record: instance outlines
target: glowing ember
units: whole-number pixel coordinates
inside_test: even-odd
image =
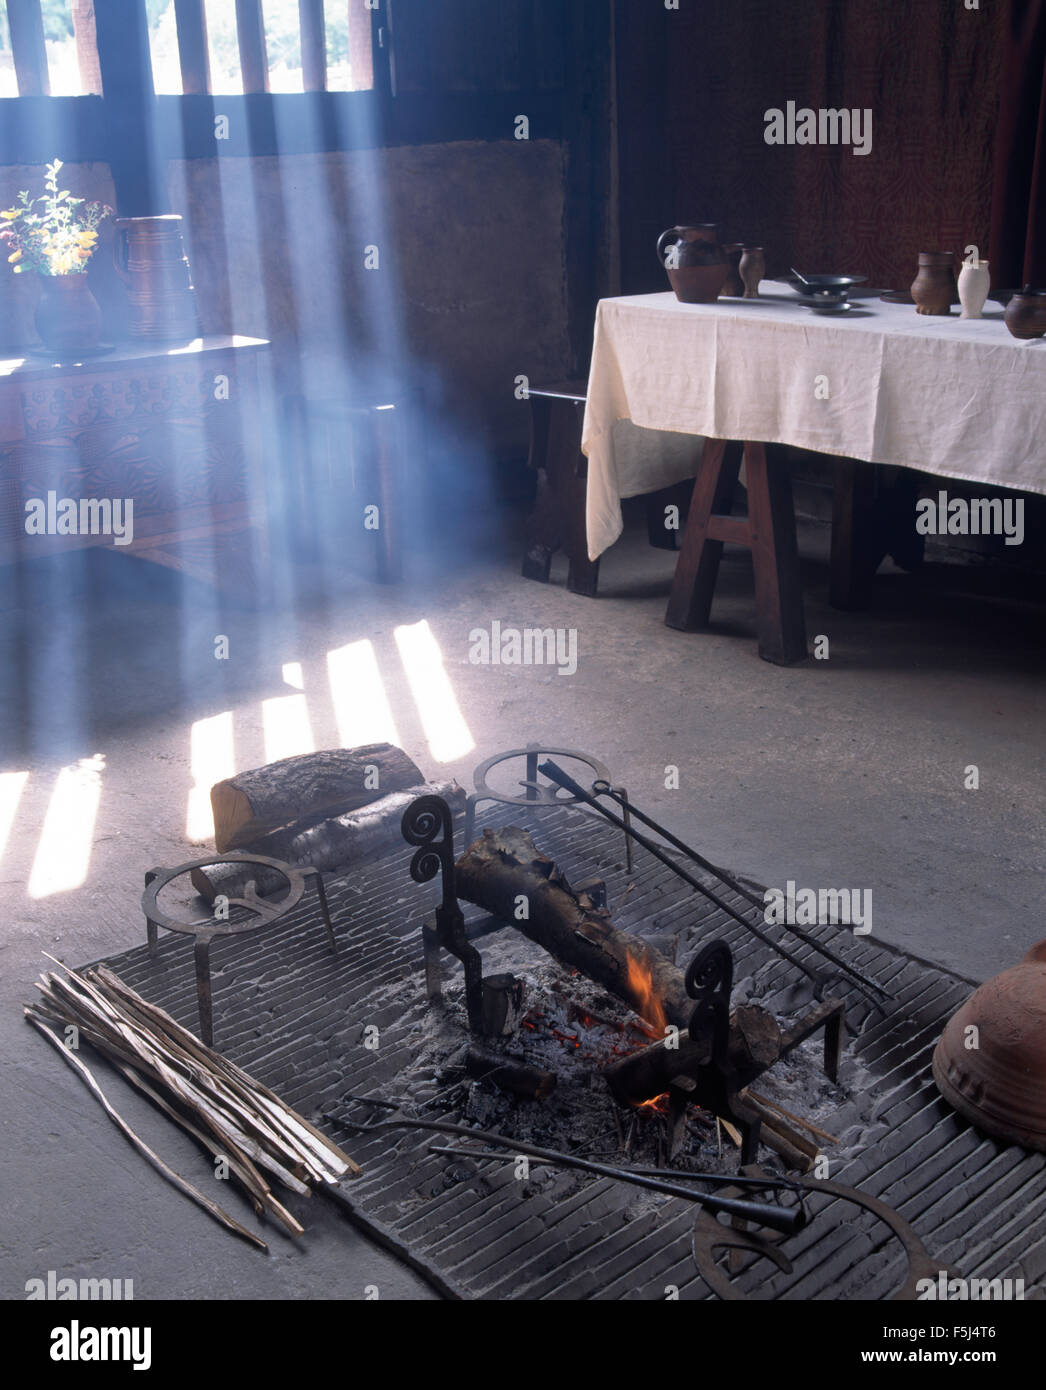
[[[632,956],[629,954],[627,982],[634,1001],[634,1008],[639,1015],[655,1028],[657,1037],[663,1037],[667,1019],[661,1002],[654,992],[651,972]]]

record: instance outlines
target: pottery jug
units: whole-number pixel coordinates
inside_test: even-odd
[[[759,296],[759,285],[766,272],[766,265],[763,247],[751,246],[743,246],[739,267],[740,277],[743,283],[745,298],[755,298]]]
[[[960,317],[964,319],[981,318],[990,285],[989,262],[978,258],[964,261],[958,277],[958,292],[961,309]]]
[[[911,294],[918,313],[938,316],[950,314],[951,306],[958,294],[953,266],[954,257],[952,252],[931,251],[919,253],[919,267],[917,275],[911,286]]]
[[[86,272],[56,276],[38,275],[41,293],[35,312],[35,324],[42,342],[48,349],[67,352],[97,348],[101,337],[102,319],[100,308],[89,287]]]
[[[188,261],[182,245],[181,217],[176,214],[150,217],[122,218],[115,222],[114,260],[116,267],[127,286],[131,309],[129,332],[132,339],[157,342],[183,341],[198,336],[200,331],[197,307]]]
[[[932,1071],[944,1099],[980,1129],[1030,1148],[1046,1150],[1046,1009],[1046,940],[1032,947],[1021,963],[984,983],[949,1021],[933,1054]]]
[[[678,226],[662,233],[657,244],[657,255],[679,300],[685,303],[713,303],[720,294],[729,270],[727,255],[718,240],[718,224],[701,224],[692,226]]]
[[[1004,321],[1011,334],[1020,339],[1040,338],[1046,335],[1046,289],[1036,289],[1029,285],[1021,291],[1013,295],[1005,307]]]

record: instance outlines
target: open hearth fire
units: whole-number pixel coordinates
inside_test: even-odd
[[[909,1259],[908,1278],[897,1297],[915,1297],[916,1280],[936,1267],[909,1225],[876,1199],[824,1180],[829,1169],[822,1150],[838,1141],[815,1121],[840,1098],[839,1063],[845,1040],[843,1003],[824,993],[828,976],[803,963],[809,997],[792,1017],[782,1018],[755,1002],[733,1003],[734,957],[725,940],[704,941],[684,970],[648,940],[614,926],[601,880],[575,890],[527,831],[512,825],[486,830],[455,860],[451,810],[439,796],[423,796],[404,812],[402,834],[415,848],[410,875],[423,884],[441,875],[442,899],[423,929],[429,1010],[415,1061],[396,1078],[396,1095],[347,1093],[335,1118],[346,1130],[367,1133],[416,1129],[431,1132],[430,1152],[452,1160],[447,1181],[483,1184],[482,1164],[491,1161],[586,1172],[645,1188],[647,1202],[682,1195],[700,1209],[693,1245],[698,1267],[722,1297],[737,1297],[714,1255],[723,1246],[765,1256],[786,1271],[790,1261],[771,1241],[798,1234],[808,1222],[806,1195],[817,1190],[873,1210],[903,1243]],[[464,982],[443,997],[442,952],[460,960]],[[541,766],[575,801],[587,798],[556,764]],[[859,973],[824,947],[822,957],[858,980]],[[462,901],[488,912],[467,922]],[[866,994],[886,994],[870,981]]]

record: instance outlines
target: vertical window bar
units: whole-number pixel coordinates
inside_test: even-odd
[[[206,21],[203,0],[174,0],[180,65],[183,94],[205,95],[210,93],[211,83]]]
[[[33,96],[50,95],[50,84],[44,35],[41,0],[6,0],[12,53],[19,96]]]
[[[327,85],[326,43],[324,0],[299,0],[299,20],[300,26],[303,87],[306,92],[326,91]]]
[[[269,91],[269,78],[263,16],[261,0],[235,0],[238,43],[244,93],[260,93]]]
[[[100,64],[98,60],[94,0],[72,0],[72,14],[82,95],[102,95]]]
[[[367,8],[363,0],[346,0],[348,8],[349,57],[352,75],[352,90],[368,90],[374,87],[373,40],[373,23],[385,23],[383,16]]]

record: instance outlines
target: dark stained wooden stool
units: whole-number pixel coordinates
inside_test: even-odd
[[[759,656],[773,664],[787,665],[804,660],[808,656],[791,481],[783,459],[768,458],[767,444],[707,439],[693,494],[665,619],[667,626],[690,632],[707,627],[723,546],[727,541],[751,549],[755,580]],[[744,448],[749,515],[733,516],[730,512]]]
[[[397,583],[402,575],[402,501],[404,445],[400,426],[404,401],[395,394],[314,400],[296,394],[285,399],[285,417],[293,474],[294,498],[298,529],[305,534],[325,495],[336,508],[351,491],[357,495],[360,507],[373,504],[379,508],[377,529],[372,532],[376,548],[376,576],[380,583]],[[363,542],[367,536],[361,512],[359,525]]]
[[[531,442],[529,463],[538,476],[537,500],[528,522],[522,574],[541,583],[549,580],[552,555],[562,549],[568,558],[568,590],[588,596],[596,596],[600,562],[588,559],[586,515],[587,461],[581,449],[587,382],[575,381],[528,390],[531,407]],[[651,546],[675,551],[679,533],[665,525],[665,506],[678,505],[681,518],[685,517],[692,484],[688,481],[652,492],[645,497],[648,537]]]
[[[528,391],[531,415],[530,467],[537,473],[537,495],[534,510],[528,521],[522,576],[542,582],[549,582],[552,554],[561,549],[566,553],[569,565],[567,587],[572,592],[594,597],[597,591],[599,563],[588,560],[586,524],[587,460],[581,450],[587,383],[566,382]]]

